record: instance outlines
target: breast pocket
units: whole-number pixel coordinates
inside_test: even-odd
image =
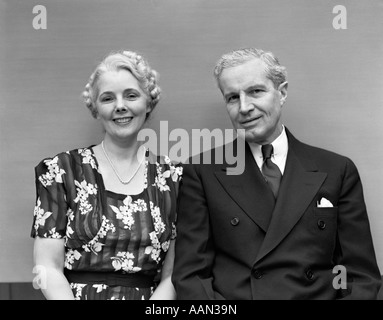
[[[333,216],[337,216],[338,211],[338,207],[315,207],[314,210],[314,214],[318,216],[328,216],[332,217]]]
[[[328,252],[332,252],[335,246],[336,241],[338,213],[338,207],[332,207],[330,208],[314,208],[314,215],[312,216],[310,228],[319,242],[323,244],[323,249]]]

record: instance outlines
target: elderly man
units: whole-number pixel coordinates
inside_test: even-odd
[[[227,175],[228,163],[214,163],[214,150],[210,151],[213,164],[185,164],[182,188],[180,189],[177,227],[176,254],[173,277],[178,299],[340,299],[376,299],[381,285],[381,276],[377,265],[360,178],[356,167],[350,159],[332,152],[304,144],[295,138],[281,121],[282,107],[286,101],[288,88],[286,70],[272,53],[252,48],[234,51],[221,57],[215,68],[214,73],[225,102],[229,116],[235,129],[245,133],[241,138],[246,140],[244,173],[237,175]]]

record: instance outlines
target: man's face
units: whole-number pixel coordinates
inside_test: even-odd
[[[227,108],[230,118],[235,129],[244,129],[246,141],[261,144],[266,144],[270,143],[276,139],[282,131],[281,116],[281,110],[287,96],[287,81],[275,89],[273,82],[266,76],[266,64],[260,60],[255,58],[241,65],[229,68],[223,70],[219,79],[219,83]]]

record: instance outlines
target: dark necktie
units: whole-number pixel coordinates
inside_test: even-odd
[[[269,185],[275,197],[276,198],[277,198],[280,181],[282,176],[281,172],[276,164],[275,164],[271,161],[271,157],[273,153],[273,146],[270,144],[266,145],[262,145],[263,162],[262,169],[262,173]]]

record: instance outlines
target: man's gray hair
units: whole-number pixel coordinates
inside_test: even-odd
[[[269,79],[273,82],[275,88],[278,88],[280,84],[287,81],[287,72],[285,67],[280,64],[276,56],[271,52],[264,51],[260,49],[252,48],[242,48],[225,54],[218,60],[214,69],[214,76],[219,86],[219,80],[222,73],[224,69],[241,65],[256,58],[262,60],[266,65],[266,74]]]

